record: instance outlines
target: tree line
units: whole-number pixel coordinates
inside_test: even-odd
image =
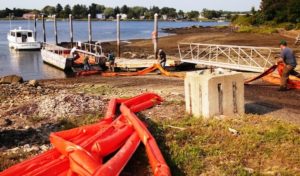
[[[260,25],[265,24],[274,25],[284,23],[300,23],[300,1],[298,0],[262,0],[260,5],[260,9],[257,10],[253,7],[251,11],[251,15],[250,15],[243,17],[234,17],[232,20],[237,23],[255,25]]]
[[[70,5],[66,5],[63,7],[60,3],[55,6],[46,5],[43,9],[39,10],[21,9],[8,9],[0,10],[0,18],[5,18],[9,16],[9,14],[14,14],[15,17],[21,17],[25,13],[33,12],[37,14],[43,13],[47,16],[54,15],[54,14],[59,18],[68,18],[69,14],[71,14],[77,19],[87,18],[87,15],[90,14],[92,18],[96,18],[96,14],[103,14],[107,18],[114,17],[118,14],[122,13],[123,14],[127,14],[128,19],[140,19],[141,15],[146,19],[152,19],[155,13],[159,14],[160,16],[165,15],[169,18],[174,19],[188,19],[186,20],[198,19],[200,12],[195,10],[187,12],[181,10],[177,10],[174,8],[166,7],[160,8],[156,6],[153,6],[149,8],[141,7],[140,6],[130,7],[124,5],[121,7],[106,7],[103,5],[93,3],[88,6],[80,4],[77,4],[71,7]],[[209,19],[218,18],[226,12],[222,11],[219,11],[204,9],[202,15]]]

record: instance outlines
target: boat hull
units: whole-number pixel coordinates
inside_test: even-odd
[[[17,50],[40,50],[41,48],[41,43],[39,42],[33,42],[19,43],[11,42],[10,40],[9,45],[9,47],[14,49]]]
[[[59,55],[50,51],[43,49],[41,51],[42,58],[45,63],[49,64],[58,68],[62,70],[68,70],[72,68],[72,64],[73,62],[71,58],[67,58],[61,55]]]

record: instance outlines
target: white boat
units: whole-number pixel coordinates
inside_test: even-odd
[[[9,47],[18,50],[37,50],[41,48],[41,43],[36,41],[32,30],[24,30],[20,28],[19,29],[9,30],[11,31],[7,34],[7,38],[9,42]]]
[[[73,60],[70,56],[70,49],[51,44],[47,44],[45,43],[42,48],[41,51],[41,55],[44,62],[51,65],[56,67],[62,70],[66,70],[71,69],[71,68],[73,64]]]
[[[85,43],[78,43],[77,46],[76,52],[81,57],[76,60],[74,60],[72,55],[71,53],[71,49],[66,48],[56,45],[52,44],[44,43],[42,48],[41,51],[42,58],[45,63],[49,64],[58,68],[62,70],[70,70],[75,67],[81,66],[82,64],[83,59],[85,56],[89,56],[90,60],[90,64],[95,64],[96,62],[96,58],[100,58],[105,57],[103,54],[101,45],[96,45]],[[98,52],[96,53],[93,51],[97,50]]]

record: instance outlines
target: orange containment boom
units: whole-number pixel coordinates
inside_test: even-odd
[[[254,81],[262,78],[263,80],[268,82],[272,84],[279,85],[280,85],[281,81],[281,77],[283,73],[283,70],[285,66],[285,64],[281,62],[277,63],[279,64],[273,66],[260,75],[251,79],[250,79],[245,82],[245,84],[248,84]],[[294,89],[300,89],[300,79],[298,78],[294,78],[291,76],[288,81],[288,87]],[[274,75],[270,73],[272,73],[277,69],[278,70],[278,74],[280,75]]]
[[[143,122],[138,119],[138,118],[126,105],[122,104],[120,109],[122,113],[128,120],[133,126],[134,128],[137,132],[141,140],[144,144],[146,146],[146,150],[152,169],[153,172],[155,176],[170,176],[171,174],[170,170],[166,163],[158,146],[154,138],[143,123]]]
[[[168,167],[154,139],[143,123],[137,117],[134,113],[139,112],[159,104],[163,101],[161,97],[152,93],[147,93],[128,99],[112,99],[109,103],[105,117],[98,123],[69,130],[53,133],[50,136],[50,140],[54,148],[40,155],[16,165],[0,173],[0,176],[50,176],[54,175],[61,176],[114,176],[120,174],[138,147],[141,141],[145,144],[150,163],[153,170],[154,175],[171,175]],[[121,104],[122,114],[116,118],[118,110]],[[147,135],[147,140],[141,138],[143,135]]]
[[[167,71],[163,68],[162,68],[160,64],[154,64],[154,65],[143,70],[135,72],[103,72],[95,70],[86,71],[82,71],[77,73],[77,76],[83,76],[96,75],[100,75],[106,77],[124,76],[138,76],[145,75],[152,72],[156,70],[158,70],[160,71],[162,75],[170,77],[184,78],[185,76],[185,74],[173,73]]]

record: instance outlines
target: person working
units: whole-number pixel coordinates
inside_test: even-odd
[[[90,57],[86,56],[83,62],[84,65],[83,70],[88,71],[86,70],[90,70],[89,59],[89,58]]]
[[[167,59],[166,57],[166,53],[161,49],[159,49],[159,54],[158,52],[160,59],[160,65],[164,68],[165,68]]]
[[[290,75],[296,76],[296,77],[300,78],[300,73],[296,72],[294,69],[296,68],[297,64],[296,57],[292,49],[287,47],[287,42],[284,40],[283,39],[280,43],[281,53],[280,57],[279,62],[284,62],[285,66],[281,77],[281,85],[279,91],[287,91],[288,89],[287,85],[288,81]]]
[[[80,57],[78,53],[77,52],[77,47],[75,46],[71,49],[70,54],[72,57],[74,61],[78,59]]]
[[[115,57],[113,52],[111,50],[108,55],[109,69],[112,73],[113,72],[115,71],[115,67],[114,69],[115,65]]]

